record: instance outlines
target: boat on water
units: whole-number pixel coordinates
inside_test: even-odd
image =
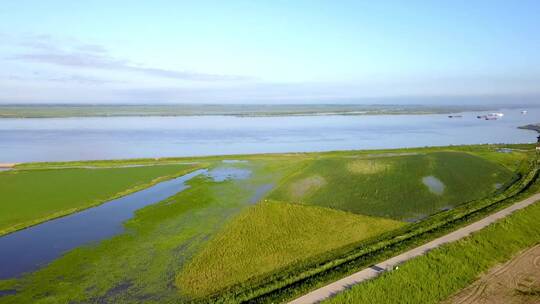
[[[493,120],[498,120],[498,119],[503,117],[505,115],[502,113],[497,112],[493,113],[490,113],[486,115],[481,115],[477,116],[478,119]]]
[[[521,113],[523,115],[527,114],[529,112],[526,110],[522,110]]]

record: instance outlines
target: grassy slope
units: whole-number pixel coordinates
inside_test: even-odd
[[[190,295],[198,297],[207,295],[224,288],[264,274],[331,250],[362,240],[403,225],[398,221],[363,216],[341,211],[318,207],[275,202],[268,202],[259,204],[247,209],[226,226],[186,267],[176,280],[178,287]]]
[[[528,248],[540,242],[540,226],[537,221],[540,216],[540,203],[536,204],[519,211],[505,219],[486,228],[466,239],[446,245],[423,256],[405,263],[396,271],[386,273],[378,278],[356,286],[349,290],[324,303],[368,303],[372,304],[383,303],[437,303],[470,284],[485,271],[499,263],[506,261],[523,249]]]
[[[54,218],[96,205],[105,201],[139,190],[166,178],[184,174],[194,169],[195,165],[164,165],[157,166],[122,168],[94,169],[33,170],[19,170],[0,172],[0,192],[2,196],[2,204],[0,204],[0,235]]]
[[[8,280],[0,281],[0,289],[17,289],[18,293],[12,296],[0,297],[0,303],[52,303],[87,302],[128,303],[138,302],[153,303],[168,303],[183,300],[174,286],[175,273],[179,272],[185,260],[198,250],[228,219],[250,204],[258,186],[278,182],[282,175],[295,168],[294,162],[268,161],[233,165],[253,169],[252,178],[245,180],[230,180],[222,182],[215,182],[204,176],[199,176],[188,182],[191,187],[167,200],[144,208],[137,211],[135,217],[125,223],[127,232],[94,245],[82,247],[69,252],[42,269],[16,280]]]
[[[375,157],[325,157],[313,162],[310,166],[292,178],[289,183],[283,185],[271,193],[270,198],[278,200],[325,206],[369,215],[405,219],[422,217],[438,211],[443,208],[485,196],[494,191],[494,184],[509,181],[513,173],[502,166],[467,153],[457,152],[434,152],[424,154]],[[422,177],[434,175],[446,185],[443,195],[432,194],[422,182]],[[325,181],[307,189],[304,184],[315,176]],[[295,189],[302,186],[306,191],[299,197]]]

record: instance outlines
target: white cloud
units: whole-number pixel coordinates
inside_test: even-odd
[[[154,67],[149,67],[111,56],[104,46],[93,44],[87,44],[72,40],[67,44],[65,40],[61,42],[46,35],[33,35],[20,40],[17,44],[24,48],[24,52],[8,57],[8,59],[17,61],[47,64],[75,69],[89,69],[137,73],[155,77],[181,80],[205,82],[228,82],[249,81],[254,79],[246,76],[194,72],[192,71],[173,70]],[[57,44],[63,44],[61,48]]]

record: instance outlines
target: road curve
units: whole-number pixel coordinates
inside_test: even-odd
[[[299,304],[318,303],[361,282],[374,278],[386,270],[391,270],[397,265],[423,254],[446,243],[452,242],[467,237],[472,233],[482,229],[491,224],[509,215],[515,211],[526,207],[540,200],[540,192],[521,201],[469,225],[415,248],[375,265],[364,269],[351,275],[313,291],[288,303],[291,304]]]

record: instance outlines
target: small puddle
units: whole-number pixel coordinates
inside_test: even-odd
[[[255,190],[255,193],[251,198],[249,202],[250,204],[254,204],[261,200],[263,196],[267,194],[268,192],[274,188],[274,184],[264,184],[260,186]]]
[[[445,187],[445,185],[437,178],[433,176],[427,176],[423,178],[422,177],[422,182],[428,187],[431,192],[437,195],[442,195],[444,191]]]
[[[228,160],[222,160],[223,163],[246,163],[249,161],[245,160],[230,160],[226,159]]]
[[[0,297],[11,295],[13,295],[17,293],[17,291],[13,289],[9,289],[5,290],[0,290]]]
[[[429,216],[425,215],[418,215],[420,216],[404,219],[405,222],[414,223],[415,223],[427,218]]]
[[[200,169],[180,177],[159,183],[153,186],[89,209],[8,234],[0,238],[0,280],[19,276],[24,273],[34,271],[54,260],[70,250],[83,245],[109,238],[124,231],[123,222],[133,217],[135,211],[144,207],[164,200],[188,188],[185,182],[200,174],[207,172],[207,169]]]
[[[204,174],[209,177],[216,182],[222,182],[228,180],[241,180],[249,178],[251,175],[251,170],[247,169],[228,167],[219,167],[209,171]]]

